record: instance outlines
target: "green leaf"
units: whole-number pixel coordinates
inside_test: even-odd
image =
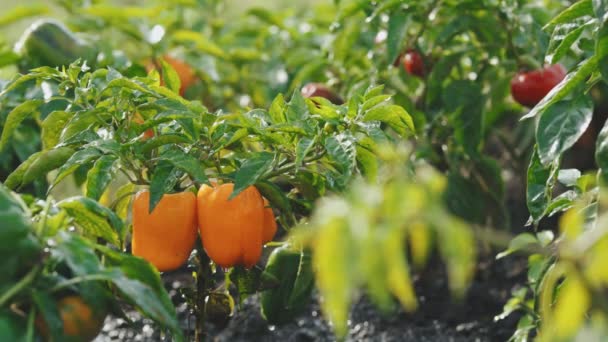
[[[541,162],[539,157],[537,148],[535,148],[527,172],[527,180],[526,201],[529,212],[534,223],[537,223],[543,216],[552,197],[552,185],[557,174],[560,162],[559,158],[555,160],[548,166],[544,166]]]
[[[181,176],[180,170],[167,160],[160,160],[157,164],[151,177],[150,186],[150,194],[149,211],[152,212],[161,199],[163,194],[171,192]]]
[[[55,236],[57,245],[51,251],[54,257],[56,257],[65,262],[72,271],[75,276],[81,276],[91,274],[99,273],[103,267],[93,249],[90,248],[88,243],[81,237],[75,234],[70,233],[66,231],[61,231]]]
[[[439,217],[437,224],[440,230],[437,234],[439,247],[441,255],[447,266],[449,285],[451,291],[455,296],[460,297],[464,294],[467,287],[471,280],[475,270],[476,249],[475,248],[475,239],[472,232],[467,225],[458,219],[446,217]]]
[[[93,247],[102,252],[106,257],[106,266],[116,267],[120,269],[125,276],[133,280],[137,280],[154,289],[156,293],[156,297],[160,299],[164,305],[171,306],[173,305],[163,285],[159,272],[147,261],[139,257],[124,253],[122,253],[110,248],[102,245],[97,244]]]
[[[286,122],[285,113],[285,101],[282,94],[278,94],[275,98],[271,104],[268,112],[270,117],[271,117],[272,123],[277,124]]]
[[[502,258],[527,247],[530,245],[534,245],[539,243],[537,239],[533,234],[529,233],[521,233],[513,238],[510,242],[508,249],[496,255],[496,259]]]
[[[189,138],[182,134],[175,134],[164,134],[152,137],[152,138],[146,141],[142,148],[142,153],[147,154],[153,150],[159,147],[166,145],[172,145],[186,143],[190,142]]]
[[[297,224],[293,219],[293,214],[291,205],[289,199],[286,194],[283,190],[273,183],[268,181],[258,181],[255,185],[258,190],[262,196],[269,200],[273,207],[278,208],[282,215],[289,220],[291,225]]]
[[[76,112],[72,118],[67,124],[61,133],[60,138],[60,143],[65,143],[75,137],[81,135],[91,136],[91,133],[95,134],[97,133],[90,131],[91,127],[100,122],[100,118],[98,117],[99,111],[93,110],[89,110],[91,111]]]
[[[342,132],[341,134],[334,136],[327,137],[324,143],[328,155],[337,168],[342,177],[341,181],[344,182],[351,176],[356,165],[356,145],[353,137]]]
[[[304,159],[314,145],[316,141],[316,139],[314,138],[302,137],[298,142],[296,146],[296,156],[295,161],[296,167],[300,167],[301,166]]]
[[[571,72],[557,85],[527,114],[523,116],[520,120],[523,120],[535,117],[546,110],[550,106],[563,99],[573,91],[581,84],[586,81],[589,76],[596,70],[598,64],[598,60],[597,56],[593,56],[580,63],[578,67],[575,71]]]
[[[370,98],[366,100],[363,104],[361,108],[362,111],[365,112],[369,110],[378,105],[388,101],[393,96],[389,95],[378,95]]]
[[[608,66],[605,65],[608,61],[608,20],[602,19],[599,29],[596,35],[595,56],[597,58],[600,71],[604,80],[608,80]]]
[[[63,336],[63,322],[57,307],[56,301],[49,293],[41,291],[35,291],[32,295],[32,300],[40,314],[43,318],[50,335],[53,340],[60,340]]]
[[[315,270],[316,285],[324,299],[321,305],[324,312],[334,325],[337,336],[344,336],[347,331],[347,324],[349,309],[356,288],[357,270],[353,260],[357,260],[359,253],[355,245],[345,218],[341,217],[332,217],[328,215],[320,220],[326,220],[319,228],[313,256],[313,266]],[[335,200],[331,203],[341,208],[340,200]],[[327,200],[325,204],[330,207]],[[329,210],[330,214],[335,212]]]
[[[28,184],[43,177],[45,177],[48,172],[61,166],[74,154],[74,150],[68,147],[61,147],[41,152],[32,162],[24,173],[20,183],[21,186]]]
[[[44,148],[47,149],[51,148],[58,144],[60,140],[61,133],[69,121],[74,115],[74,113],[62,111],[53,111],[45,118],[41,125],[41,137],[42,143]]]
[[[345,65],[348,60],[348,57],[351,56],[350,53],[353,49],[362,32],[359,22],[365,19],[361,17],[355,17],[351,19],[357,18],[359,20],[351,20],[344,22],[342,29],[338,31],[335,39],[332,45],[331,44],[334,60]]]
[[[11,91],[32,80],[34,80],[38,79],[42,77],[40,74],[36,73],[30,73],[18,77],[11,82],[8,86],[7,85],[1,93],[0,91],[0,98],[5,96],[5,95]],[[52,70],[57,74],[59,74],[59,71],[51,69]]]
[[[222,147],[217,149],[221,149],[226,148],[246,137],[249,135],[249,130],[246,128],[241,128],[229,135],[230,139],[220,146]]]
[[[594,14],[592,4],[592,0],[582,0],[577,2],[576,2],[556,16],[550,22],[545,25],[543,29],[546,30],[554,26],[561,24],[565,24],[584,16],[593,16]]]
[[[114,177],[117,170],[116,169],[115,164],[117,160],[117,157],[112,155],[104,155],[97,160],[91,169],[87,173],[87,185],[86,193],[87,197],[97,200],[99,200],[106,189]]]
[[[106,95],[111,89],[118,88],[122,89],[124,88],[133,90],[138,91],[144,94],[151,94],[151,91],[147,89],[141,84],[133,80],[126,78],[118,78],[109,82],[103,90],[102,90],[100,95]]]
[[[234,175],[235,183],[233,191],[229,198],[232,199],[248,187],[255,184],[256,182],[268,172],[272,170],[274,159],[274,154],[267,152],[259,152],[251,155],[248,159],[244,161]]]
[[[0,184],[0,222],[2,222],[2,229],[0,229],[0,239],[3,243],[4,246],[13,246],[21,239],[25,238],[30,231],[31,223],[29,216],[25,211],[23,207],[16,199],[6,187]]]
[[[475,154],[478,150],[482,138],[481,131],[482,133],[483,116],[482,112],[483,104],[483,98],[480,85],[471,81],[459,80],[451,82],[447,87],[443,93],[442,98],[446,108],[451,111],[454,111],[451,117],[455,132],[454,134],[456,138],[467,150],[468,154]]]
[[[560,26],[554,30],[548,50],[546,54],[550,59],[552,64],[559,62],[570,50],[572,46],[578,39],[587,28],[588,25],[582,25],[578,26],[573,30],[570,29],[572,25],[568,24],[563,28]],[[570,30],[572,31],[566,32],[562,32],[565,30]]]
[[[176,341],[184,341],[183,333],[180,328],[174,305],[169,305],[158,297],[158,292],[148,285],[138,280],[128,278],[117,272],[116,276],[112,277],[112,283],[117,287],[121,294],[138,307],[148,316],[154,320],[171,329],[173,337]]]
[[[127,183],[122,186],[116,191],[114,196],[115,200],[114,205],[114,210],[117,216],[121,218],[124,221],[126,221],[128,214],[128,209],[131,202],[132,197],[131,195],[135,194],[135,185],[131,183]],[[122,236],[120,240],[124,240],[124,236]]]
[[[280,16],[275,14],[267,9],[260,7],[255,7],[248,10],[247,13],[248,14],[256,17],[262,21],[270,25],[273,25],[281,29],[285,29],[286,28],[282,21]]]
[[[0,139],[0,152],[4,149],[9,141],[12,135],[23,120],[38,113],[39,107],[43,104],[43,100],[27,100],[16,107],[7,115],[2,132]]]
[[[102,238],[116,246],[122,246],[118,237],[123,235],[124,223],[110,210],[102,206],[94,200],[84,197],[78,196],[63,200],[57,204],[59,208],[65,210],[70,217],[72,217],[76,225],[83,229],[84,232],[93,236]]]
[[[83,165],[87,165],[94,160],[98,158],[102,155],[100,151],[93,147],[89,147],[78,151],[72,154],[59,169],[56,177],[51,185],[51,188],[55,186],[62,180]]]
[[[16,189],[21,185],[23,180],[23,176],[27,170],[40,156],[43,152],[37,152],[27,157],[29,158],[22,163],[11,173],[8,176],[4,182],[4,185],[12,190]]]
[[[371,182],[375,182],[377,180],[379,165],[377,155],[371,151],[357,144],[357,162],[363,173]]]
[[[391,64],[393,63],[403,48],[404,41],[407,31],[409,18],[403,11],[397,10],[390,14],[388,24],[386,44],[387,44],[387,51],[388,63]]]
[[[390,291],[399,301],[404,308],[409,312],[413,311],[418,307],[410,272],[408,261],[404,255],[405,247],[404,231],[397,229],[391,229],[391,232],[386,237],[381,251],[377,251],[384,256],[383,260],[387,271],[386,278],[386,285]]]
[[[574,145],[586,130],[591,121],[593,114],[593,103],[588,96],[581,96],[573,100],[568,100],[557,102],[547,107],[545,111],[542,113],[537,126],[536,135],[539,156],[541,161],[544,165],[548,165],[565,151]]]
[[[476,184],[474,179],[466,178],[456,172],[452,171],[448,175],[448,179],[447,188],[444,194],[444,199],[451,212],[470,222],[481,224],[485,223],[486,215],[488,211],[487,206],[489,203],[487,196],[480,187]]]
[[[177,43],[193,43],[195,47],[199,52],[206,53],[213,56],[225,59],[227,59],[227,55],[220,46],[216,44],[199,32],[192,31],[186,30],[178,30],[172,33],[173,40]]]
[[[14,22],[30,17],[43,15],[48,13],[49,11],[48,7],[40,4],[34,4],[36,5],[19,6],[15,7],[8,11],[5,11],[3,16],[0,19],[0,27],[5,26]]]
[[[292,123],[301,121],[308,117],[309,114],[307,105],[301,93],[296,91],[293,95],[290,101],[287,105],[286,111],[285,113],[286,119],[288,123]]]
[[[173,67],[163,59],[161,59],[162,73],[164,82],[167,87],[175,93],[179,94],[180,89],[181,85],[181,81],[179,76]]]
[[[155,18],[159,16],[166,7],[160,5],[152,7],[120,6],[101,5],[97,4],[87,6],[81,9],[85,13],[97,17],[99,17],[112,22],[116,21],[120,19],[124,20],[128,20],[132,18]]]
[[[596,143],[595,159],[597,164],[600,169],[600,175],[604,183],[604,184],[608,184],[608,121],[606,121],[597,138]]]
[[[158,157],[161,160],[166,161],[173,165],[177,168],[187,173],[191,177],[193,181],[199,184],[207,183],[208,180],[201,163],[198,159],[191,155],[186,153],[180,149],[175,148],[175,149],[168,150]]]
[[[363,116],[363,121],[378,121],[387,123],[391,128],[404,137],[409,132],[415,132],[414,124],[412,119],[405,109],[397,105],[386,104],[384,105],[377,106],[367,111]]]

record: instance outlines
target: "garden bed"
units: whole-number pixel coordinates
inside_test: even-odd
[[[525,277],[525,259],[510,258],[494,261],[489,258],[480,264],[476,278],[469,289],[466,298],[460,302],[453,300],[449,293],[444,270],[438,262],[430,266],[414,280],[420,306],[418,311],[409,314],[399,308],[393,313],[381,313],[367,297],[363,297],[353,305],[350,316],[347,341],[505,341],[510,337],[517,323],[518,314],[495,322],[494,317],[500,313],[512,290],[523,284]],[[244,301],[225,328],[209,324],[209,337],[211,341],[291,341],[296,342],[336,340],[330,325],[322,316],[318,296],[316,292],[311,302],[301,314],[290,323],[280,326],[269,325],[260,314],[259,295],[251,296]],[[102,332],[95,341],[154,341],[165,340],[152,322],[132,311],[127,313],[133,320],[132,324],[120,318],[108,317]],[[188,338],[193,339],[195,320],[176,290],[190,280],[187,272],[169,274],[164,279],[174,302],[181,303],[177,305],[178,316]]]

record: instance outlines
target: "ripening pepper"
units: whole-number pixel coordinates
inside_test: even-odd
[[[255,265],[261,256],[263,244],[271,240],[276,230],[276,224],[271,208],[265,208],[265,201],[259,192],[255,187],[250,186],[233,198],[228,200],[234,188],[234,184],[230,183],[219,185],[203,185],[199,190],[197,198],[199,227],[203,247],[210,258],[219,266],[227,268],[237,265],[242,265],[249,268]]]
[[[151,213],[149,213],[149,205],[150,195],[149,191],[145,190],[136,194],[133,206],[133,220],[132,251],[133,255],[139,256],[149,261],[160,271],[169,271],[179,268],[188,258],[196,242],[197,234],[196,195],[190,191],[172,194],[165,194]]]

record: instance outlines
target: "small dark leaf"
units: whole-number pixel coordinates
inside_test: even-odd
[[[152,212],[165,193],[171,192],[177,183],[181,175],[180,170],[176,168],[173,164],[168,161],[162,160],[157,164],[151,177],[150,188],[150,197],[149,210]]]
[[[252,154],[241,166],[236,172],[234,177],[235,183],[233,191],[229,198],[232,199],[248,187],[255,184],[256,182],[268,172],[272,170],[274,159],[274,154],[267,152],[257,152],[259,153]]]
[[[207,183],[208,181],[207,177],[204,171],[202,164],[198,159],[191,155],[186,153],[180,149],[175,148],[164,152],[159,157],[160,160],[169,162],[172,165],[188,174],[193,180],[195,182],[199,184]]]

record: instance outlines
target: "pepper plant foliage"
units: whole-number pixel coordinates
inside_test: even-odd
[[[9,93],[29,81],[35,80],[43,86],[56,90],[56,94],[49,94],[47,99],[30,99],[15,107],[8,115],[0,142],[8,141],[20,122],[29,116],[36,115],[44,101],[65,100],[65,109],[51,112],[42,122],[41,138],[45,149],[33,155],[8,176],[6,183],[10,188],[17,189],[53,170],[59,169],[51,183],[51,188],[79,168],[86,168],[86,196],[98,200],[115,176],[121,174],[133,185],[150,185],[152,211],[163,194],[177,188],[208,183],[208,177],[235,181],[234,196],[250,185],[261,183],[262,192],[284,209],[285,218],[294,216],[288,196],[269,180],[277,179],[298,188],[297,178],[308,188],[314,180],[312,189],[303,188],[299,193],[304,201],[316,198],[306,198],[307,191],[323,195],[326,189],[343,190],[353,174],[362,172],[372,178],[377,176],[378,162],[373,156],[377,143],[395,139],[380,127],[383,122],[396,136],[406,137],[414,131],[413,122],[406,110],[387,101],[391,98],[382,94],[383,86],[369,87],[346,105],[337,106],[324,99],[305,99],[296,91],[288,103],[281,95],[277,96],[268,109],[255,109],[236,113],[210,112],[198,101],[187,101],[175,93],[179,85],[172,90],[158,85],[158,79],[124,77],[114,69],[98,69],[89,73],[86,65],[77,63],[64,70],[40,68],[16,79],[0,95]],[[150,129],[155,129],[155,137],[143,140],[141,134]],[[143,124],[136,124],[135,115],[140,115],[146,119]]]
[[[0,321],[6,324],[1,330],[3,338],[14,340],[23,340],[34,337],[34,319],[40,315],[47,322],[49,335],[55,339],[62,339],[62,328],[53,298],[59,294],[80,293],[98,312],[107,312],[119,298],[132,304],[172,333],[176,340],[183,340],[183,335],[176,318],[175,309],[163,287],[157,271],[148,263],[141,259],[117,251],[118,244],[107,238],[108,243],[99,244],[89,238],[88,229],[83,236],[70,233],[67,228],[76,225],[90,229],[104,227],[112,232],[125,233],[124,223],[112,211],[85,197],[70,198],[57,202],[51,199],[26,203],[19,197],[9,191],[4,185],[0,185],[0,216],[3,226],[0,236],[3,242],[0,248],[4,275],[0,281]],[[125,315],[118,310],[114,308],[115,314]],[[15,312],[27,317],[21,319]]]

